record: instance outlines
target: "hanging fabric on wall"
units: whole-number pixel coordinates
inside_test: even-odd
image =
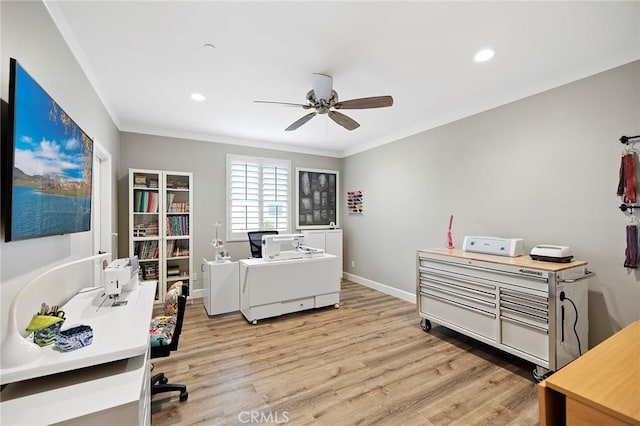
[[[635,203],[636,199],[635,180],[635,156],[633,152],[628,152],[622,155],[619,176],[619,180],[617,192],[618,195],[623,196],[623,201],[626,203]]]
[[[617,195],[619,196],[623,196],[625,191],[625,171],[624,167],[625,163],[625,156],[624,154],[621,158],[619,174],[619,179],[617,191]]]
[[[637,225],[626,225],[626,238],[627,246],[625,252],[625,259],[624,266],[628,268],[637,268],[638,260],[638,230]]]

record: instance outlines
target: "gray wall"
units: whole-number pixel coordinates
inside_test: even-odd
[[[640,318],[640,287],[638,271],[624,269],[626,217],[618,208],[621,202],[616,193],[620,157],[623,147],[618,141],[619,136],[640,134],[640,62],[635,62],[513,103],[343,159],[343,191],[363,189],[364,215],[344,217],[345,238],[344,269],[354,278],[389,286],[407,294],[415,295],[415,250],[422,248],[445,247],[449,214],[455,214],[453,232],[455,247],[461,247],[464,235],[483,235],[524,238],[526,253],[535,245],[545,243],[571,246],[576,259],[589,261],[589,268],[597,275],[590,281],[589,304],[590,347],[595,345],[622,327]]]
[[[121,162],[118,177],[118,187],[120,208],[118,217],[119,227],[119,253],[123,255],[128,252],[128,168],[136,168],[193,172],[193,241],[194,247],[192,251],[194,270],[197,274],[197,280],[192,284],[194,289],[202,289],[202,275],[199,267],[203,258],[213,259],[213,248],[209,245],[215,234],[214,224],[219,221],[224,224],[219,233],[219,238],[225,239],[226,223],[226,154],[234,154],[290,160],[292,176],[296,167],[305,167],[336,170],[341,170],[341,160],[335,158],[208,142],[123,132],[121,136]],[[250,257],[248,242],[227,242],[224,247],[229,250],[233,260]],[[292,229],[296,223],[292,216]]]
[[[8,102],[9,68],[9,57],[17,59],[21,64],[91,138],[95,138],[111,154],[114,170],[118,168],[119,148],[119,132],[103,106],[42,3],[34,1],[24,2],[1,1],[0,5],[1,27],[1,95],[3,101]],[[51,267],[71,260],[92,255],[92,237],[90,232],[4,243],[4,225],[0,237],[0,279],[2,323],[2,339],[6,333],[6,324],[8,308],[17,292],[40,273]],[[79,289],[92,283],[91,265],[64,271],[43,279],[40,285],[32,287],[34,291],[25,295],[20,324],[26,324],[32,313],[36,311],[42,301],[52,304],[64,301]],[[112,204],[113,230],[116,225],[116,195],[114,190]],[[115,189],[115,172],[113,182]]]

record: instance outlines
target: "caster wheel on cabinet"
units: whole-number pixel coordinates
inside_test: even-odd
[[[337,303],[334,305],[335,309],[338,309],[340,307],[339,303]]]
[[[554,371],[550,371],[544,374],[539,374],[536,367],[534,367],[531,372],[531,375],[534,380],[538,383],[544,380],[550,376],[553,372]]]
[[[257,325],[257,320],[253,320],[251,323],[251,324],[256,325]]]
[[[422,319],[420,323],[422,330],[426,332],[430,331],[432,327],[432,325],[430,321],[426,319]]]

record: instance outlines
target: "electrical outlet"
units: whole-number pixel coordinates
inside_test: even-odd
[[[354,268],[355,268],[355,262],[353,259],[351,262],[351,267]]]

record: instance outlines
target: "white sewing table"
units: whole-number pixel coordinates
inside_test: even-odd
[[[240,270],[240,308],[242,313],[249,322],[256,324],[257,320],[309,309],[333,305],[338,307],[340,292],[340,270],[336,256],[325,253],[321,256],[308,258],[273,261],[267,261],[261,258],[239,260]]]
[[[128,300],[127,305],[112,307],[109,299],[98,309],[102,298],[103,288],[82,290],[62,307],[66,315],[63,329],[82,324],[91,326],[94,334],[92,344],[70,352],[62,352],[55,349],[53,345],[41,348],[44,354],[33,362],[13,368],[0,370],[2,384],[10,383],[0,392],[0,423],[10,425],[50,424],[59,422],[96,425],[129,424],[146,424],[150,423],[149,342],[149,322],[152,314],[156,282],[141,282],[137,289],[121,295],[120,300]]]

